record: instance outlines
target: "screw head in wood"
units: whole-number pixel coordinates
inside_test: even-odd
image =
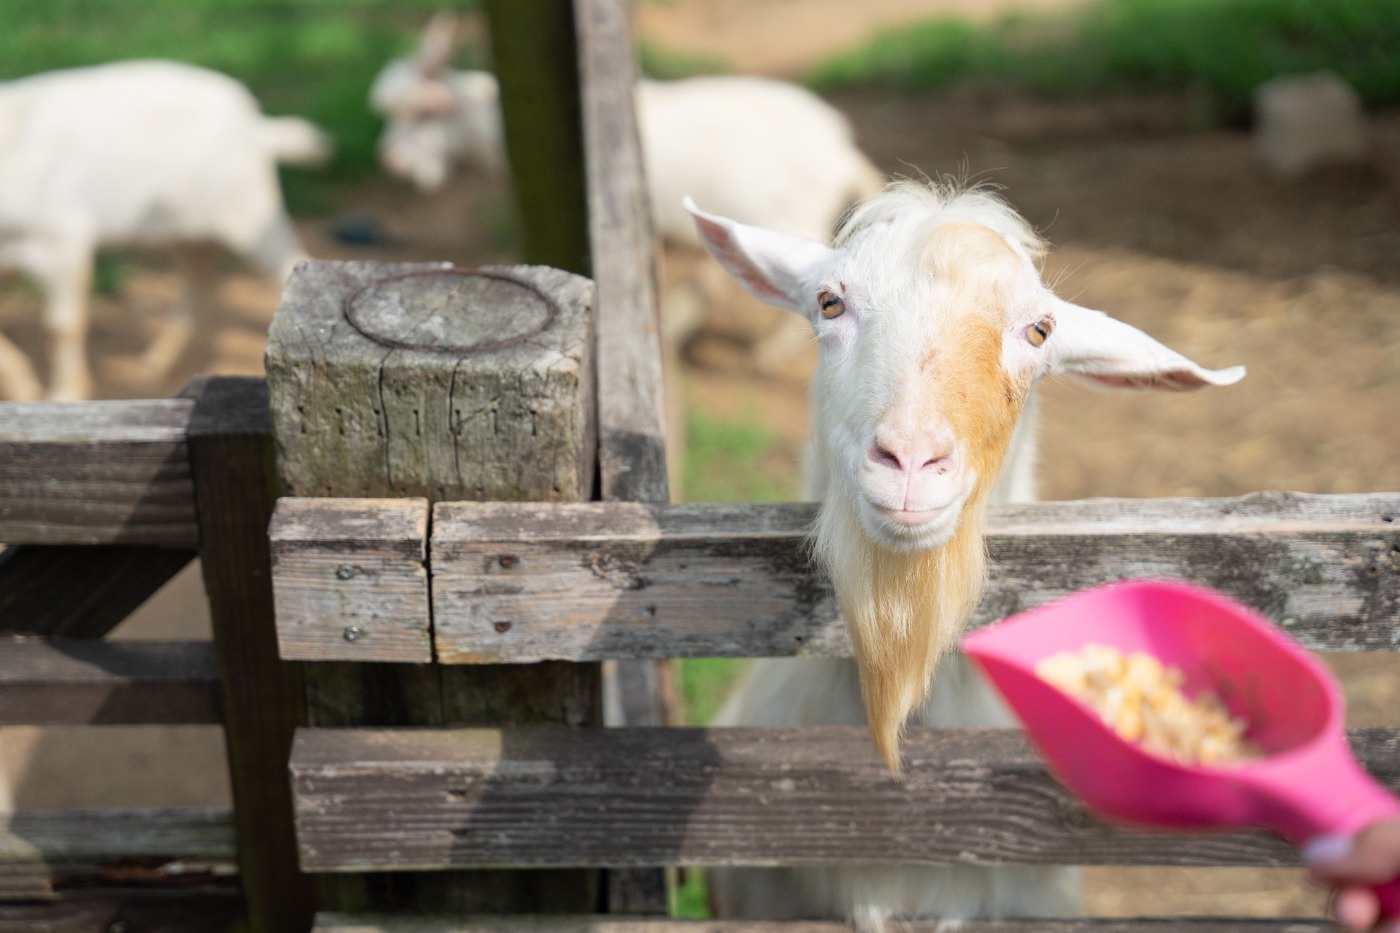
[[[354,575],[354,569],[351,565],[345,564],[341,564],[337,569],[335,573],[338,580],[350,580]]]
[[[355,625],[347,625],[343,631],[343,637],[348,642],[354,642],[359,640],[366,635],[365,630],[359,626]]]

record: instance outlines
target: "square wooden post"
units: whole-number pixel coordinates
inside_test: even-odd
[[[569,501],[587,500],[593,491],[596,455],[593,282],[570,273],[538,266],[460,270],[442,265],[313,262],[300,266],[288,284],[271,328],[267,367],[280,470],[287,495]],[[309,726],[561,723],[582,726],[601,722],[600,672],[597,664],[459,665],[329,662],[305,664]],[[412,909],[484,912],[594,912],[601,902],[599,873],[588,869],[324,876],[320,906],[327,909]]]

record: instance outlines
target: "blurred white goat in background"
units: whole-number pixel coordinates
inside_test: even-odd
[[[637,85],[636,107],[655,231],[666,244],[699,252],[699,239],[681,200],[688,195],[729,217],[796,235],[827,242],[846,208],[884,188],[885,178],[855,144],[852,127],[840,112],[810,92],[790,83],[752,77],[718,76],[668,82],[644,80]],[[451,14],[440,13],[426,26],[415,58],[396,59],[383,68],[370,89],[370,105],[387,122],[378,146],[384,169],[429,191],[442,187],[458,162],[497,176],[507,168],[497,80],[488,72],[451,70],[455,23]],[[689,263],[712,280],[671,287],[662,305],[669,341],[682,342],[698,327],[702,309],[713,299],[719,278],[708,263]],[[760,369],[766,356],[784,360],[791,355],[791,340],[780,331],[772,353],[755,352]],[[810,334],[793,328],[800,342],[810,343]]]
[[[92,383],[85,348],[94,258],[98,248],[116,245],[172,245],[186,272],[185,292],[141,362],[148,378],[158,378],[178,359],[193,331],[193,305],[203,277],[188,246],[213,242],[238,253],[267,275],[284,279],[305,253],[282,203],[277,163],[317,164],[329,155],[329,137],[299,117],[264,117],[251,93],[235,79],[205,69],[164,61],[130,61],[40,74],[0,84],[0,269],[16,269],[35,279],[45,294],[44,323],[51,343],[49,397],[78,400],[91,395]],[[42,383],[19,349],[0,338],[0,387],[9,398],[34,399],[43,394]]]

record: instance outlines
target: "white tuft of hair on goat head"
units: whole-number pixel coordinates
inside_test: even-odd
[[[1004,713],[952,650],[979,600],[986,573],[983,520],[988,503],[1033,499],[1033,386],[1046,374],[1064,374],[1114,388],[1179,390],[1234,383],[1244,369],[1207,370],[1127,324],[1059,298],[1043,284],[1037,266],[1046,246],[1019,215],[990,191],[905,181],[858,206],[830,245],[708,214],[686,201],[705,247],[738,282],[760,299],[805,316],[817,336],[819,360],[811,387],[806,492],[821,504],[811,537],[813,555],[829,577],[851,635],[855,662],[778,659],[756,662],[717,720],[724,725],[848,724],[866,719],[878,754],[898,774],[900,731],[908,720],[946,726],[1009,725]],[[871,930],[892,916],[1058,915],[1068,910],[1064,868],[892,869],[866,866],[834,869],[735,870],[714,876],[762,878],[757,887],[723,889],[717,904],[761,916],[842,915]]]

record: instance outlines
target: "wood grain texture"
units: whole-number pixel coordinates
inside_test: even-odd
[[[201,563],[209,602],[222,700],[242,886],[251,933],[300,933],[309,927],[314,911],[311,881],[298,868],[291,818],[292,810],[285,769],[294,729],[303,719],[304,701],[300,668],[278,658],[273,612],[268,525],[279,491],[268,409],[267,384],[260,379],[226,378],[207,378],[190,389],[197,405],[189,427],[190,458],[199,517]]]
[[[194,406],[188,399],[130,401],[0,403],[0,542],[11,544],[147,544],[193,546],[197,536],[185,432]]]
[[[832,921],[717,921],[597,916],[539,917],[428,917],[327,914],[318,914],[313,933],[851,933],[851,925]],[[1184,918],[1165,918],[1050,920],[979,920],[900,922],[894,927],[901,933],[1012,933],[1157,933],[1168,931],[1187,933],[1231,933],[1235,931],[1276,931],[1290,933],[1331,933],[1337,928],[1331,923],[1311,918]]]
[[[0,814],[0,901],[27,899],[52,899],[74,891],[90,891],[97,888],[158,888],[193,891],[226,889],[237,874],[232,815],[226,808],[192,808],[171,810],[25,811]]]
[[[632,91],[637,77],[626,6],[621,0],[573,0],[581,97],[592,270],[598,294],[598,411],[600,490],[605,501],[670,502],[666,464],[664,384],[661,351],[656,248]],[[612,724],[663,725],[667,719],[662,665],[647,660],[623,659],[604,664],[604,695]],[[608,908],[611,913],[665,914],[667,898],[665,874],[655,870],[618,871],[608,873]]]
[[[194,548],[126,545],[24,545],[0,550],[0,633],[89,638],[99,638],[111,631],[198,555]]]
[[[828,584],[805,559],[804,539],[816,510],[812,504],[710,504],[662,506],[628,503],[566,505],[440,503],[435,509],[431,541],[435,643],[438,658],[446,663],[723,656],[848,655],[851,647]],[[1400,639],[1400,493],[1319,496],[1271,493],[1228,499],[1084,500],[998,508],[989,517],[990,582],[972,623],[980,626],[1088,586],[1129,577],[1181,578],[1216,588],[1267,614],[1310,648],[1331,651],[1397,650]]]
[[[241,918],[241,905],[232,891],[227,895],[183,895],[173,903],[156,894],[119,891],[73,901],[50,903],[0,904],[0,933],[142,933],[232,933]]]
[[[1294,865],[1297,851],[1265,834],[1153,834],[1110,831],[1093,820],[1046,774],[1039,759],[1016,730],[910,730],[904,742],[906,777],[894,779],[873,752],[867,731],[854,726],[777,729],[301,730],[291,763],[302,862],[309,870],[428,869],[481,864],[556,865],[761,865],[896,862],[911,864],[1004,864]],[[1388,788],[1400,790],[1400,730],[1359,730],[1350,735],[1357,756]]]
[[[357,660],[367,656],[379,661],[427,663],[433,659],[426,562],[428,501],[422,498],[388,499],[283,498],[279,501],[270,524],[273,587],[279,650],[285,660]]]
[[[281,475],[286,494],[300,496],[426,497],[430,499],[576,500],[586,498],[592,486],[596,440],[594,421],[592,282],[574,275],[545,267],[510,267],[497,270],[526,282],[553,301],[516,284],[466,275],[445,264],[384,264],[364,262],[308,262],[291,277],[271,326],[267,362]],[[347,308],[355,309],[357,325],[377,335],[372,340],[347,318]]]
[[[593,284],[577,276],[541,266],[501,269],[530,287],[456,273],[448,265],[304,264],[288,285],[273,323],[267,363],[281,474],[288,492],[299,495],[535,500],[586,499],[592,490],[596,456],[595,385],[593,366]],[[326,660],[306,666],[306,714],[312,724],[597,723],[600,709],[596,667],[553,664],[446,669],[435,665],[399,663],[367,665]],[[409,903],[420,909],[579,911],[597,908],[597,872],[561,870],[541,873],[489,872],[339,878],[319,883],[321,903],[345,910]],[[334,605],[323,624],[340,633],[346,624]]]
[[[661,348],[657,302],[656,252],[633,98],[636,73],[625,5],[619,0],[573,0],[581,84],[592,267],[597,286],[599,462],[602,497],[606,500],[668,502]]]
[[[18,641],[0,639],[0,721],[6,725],[105,724],[216,724],[222,722],[212,644],[202,642],[48,640]]]

